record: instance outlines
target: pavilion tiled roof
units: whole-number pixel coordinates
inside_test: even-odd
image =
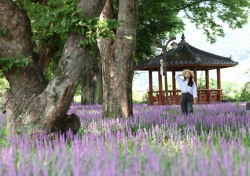
[[[180,66],[191,66],[189,65],[197,66],[195,65],[203,66],[207,66],[212,65],[210,66],[230,67],[235,66],[239,63],[232,60],[231,57],[225,57],[217,55],[204,51],[193,46],[189,44],[185,41],[184,35],[183,34],[181,42],[178,44],[176,49],[172,49],[168,51],[167,50],[166,56],[167,64],[168,68]],[[160,67],[160,60],[163,59],[163,54],[161,54],[152,59],[147,60],[139,64],[134,68],[137,70],[143,70],[151,68],[155,68]]]

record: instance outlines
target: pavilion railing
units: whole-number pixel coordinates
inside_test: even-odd
[[[168,90],[168,100],[165,98],[166,93],[163,89],[162,91],[150,91],[148,92],[148,96],[149,104],[152,105],[161,105],[168,104],[172,105],[176,104],[180,104],[180,97],[181,93],[180,90]],[[198,103],[201,104],[213,103],[222,101],[222,89],[199,89],[197,90],[198,96]],[[166,102],[167,100],[168,102]]]

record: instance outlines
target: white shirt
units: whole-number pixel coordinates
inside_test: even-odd
[[[175,79],[176,79],[182,93],[189,93],[193,95],[193,98],[197,98],[198,97],[197,94],[197,87],[195,83],[196,82],[193,82],[193,86],[192,87],[188,86],[188,81],[181,78],[177,75],[176,74]]]

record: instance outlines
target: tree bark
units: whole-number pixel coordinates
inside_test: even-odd
[[[81,87],[82,88],[81,93],[81,104],[94,104],[95,99],[96,83],[96,79],[95,74],[93,69],[94,65],[93,61],[94,61],[95,58],[91,58],[91,60],[85,66],[83,70],[85,70],[84,71],[81,83],[82,84]]]
[[[97,90],[98,88],[97,103],[100,105],[104,104],[103,103],[103,90],[102,75],[102,64],[101,60],[99,60],[98,65],[98,72],[96,73],[97,81]]]
[[[27,15],[12,2],[13,1],[3,0],[0,4],[0,25],[3,30],[6,31],[5,34],[0,36],[0,59],[11,57],[15,57],[16,59],[20,59],[25,56],[26,57],[31,57],[32,53],[33,45],[31,41],[31,29],[29,20]],[[18,114],[22,111],[20,107],[26,105],[31,97],[35,97],[36,95],[41,93],[45,88],[47,84],[45,79],[41,71],[33,61],[32,59],[29,64],[26,68],[20,69],[13,67],[4,73],[10,85],[10,89],[5,93],[3,104],[7,106],[6,108],[8,116],[12,116],[14,114]],[[3,66],[1,64],[1,69]]]
[[[103,84],[103,113],[104,117],[128,117],[133,115],[132,102],[132,88],[133,66],[133,60],[135,52],[136,26],[138,6],[137,0],[120,0],[119,3],[118,19],[119,25],[116,31],[116,39],[113,41],[109,39],[98,39],[98,45],[100,50],[102,62]],[[100,18],[113,18],[113,7],[112,0],[107,0],[101,15]]]
[[[95,76],[93,72],[91,71],[89,72],[84,74],[84,77],[82,79],[81,85],[82,83],[81,89],[82,87],[81,92],[82,92],[81,99],[81,104],[84,105],[91,105],[95,104],[95,97],[96,85]]]
[[[98,80],[100,72],[99,64],[101,61],[100,62],[99,50],[96,45],[95,51],[95,55],[92,56],[94,57],[90,59],[84,67],[84,71],[81,83],[82,84],[81,89],[82,87],[81,94],[81,104],[89,104],[89,105],[97,103],[99,98],[99,94],[97,94],[97,90],[100,86],[100,82],[97,82],[100,80]]]
[[[47,84],[41,71],[36,64],[37,63],[31,61],[28,67],[19,69],[13,67],[9,71],[4,73],[10,84],[10,89],[6,95],[3,102],[6,107],[9,128],[11,134],[27,133],[29,134],[43,131],[48,132],[55,130],[56,131],[66,128],[64,123],[65,121],[66,115],[72,100],[81,75],[84,63],[90,58],[93,57],[91,53],[92,49],[91,47],[78,47],[79,42],[85,38],[72,32],[65,44],[62,56],[59,62],[54,78]],[[0,3],[0,26],[6,30],[6,34],[0,36],[0,59],[6,57],[18,57],[21,55],[28,56],[32,56],[32,48],[30,22],[26,14],[10,0],[2,0]],[[85,17],[88,18],[99,16],[104,4],[104,0],[94,0],[90,1],[86,0],[81,0],[78,4],[78,8],[82,8],[84,12]],[[74,115],[71,119],[75,119]]]
[[[35,59],[34,59],[39,67],[43,72],[47,70],[51,61],[55,63],[55,69],[58,62],[56,58],[52,58],[55,53],[60,51],[61,41],[59,40],[61,40],[59,35],[54,34],[51,38],[53,38],[53,43],[52,41],[48,41],[42,46],[38,48],[37,49],[37,53],[34,53],[34,55]]]

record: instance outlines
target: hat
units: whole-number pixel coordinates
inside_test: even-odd
[[[192,77],[194,78],[194,74],[193,71],[192,71],[188,69],[184,69],[182,72],[183,77],[187,71],[188,72],[189,72]]]

